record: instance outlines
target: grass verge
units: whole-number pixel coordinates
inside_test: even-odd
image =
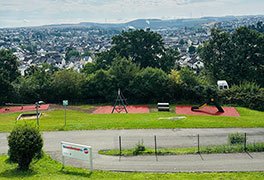
[[[240,144],[236,145],[222,145],[208,146],[204,146],[200,147],[200,153],[206,154],[219,153],[239,153],[244,152],[244,146]],[[198,151],[197,147],[189,147],[187,148],[160,148],[157,150],[157,154],[160,155],[177,155],[190,154],[194,154],[198,153]],[[146,155],[155,155],[155,149],[151,148],[147,148],[143,151],[141,151],[135,148],[131,148],[133,149],[126,149],[122,150],[122,156]],[[264,152],[264,143],[255,143],[251,144],[248,144],[246,148],[247,152]],[[100,149],[99,154],[106,155],[119,156],[121,152],[117,149],[113,149],[111,150],[101,150]]]
[[[264,172],[249,172],[227,173],[133,173],[116,172],[102,171],[95,171],[92,173],[85,169],[76,168],[67,166],[64,170],[61,169],[62,165],[59,163],[51,159],[49,156],[45,155],[42,159],[32,165],[30,170],[25,172],[16,170],[16,164],[10,164],[7,160],[7,156],[0,156],[0,179],[35,179],[51,179],[58,180],[89,179],[125,179],[123,180],[132,179],[130,180],[137,179],[197,179],[248,179],[252,180],[257,179],[264,179]]]

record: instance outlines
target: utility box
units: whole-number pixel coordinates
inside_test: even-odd
[[[219,80],[217,81],[218,89],[221,90],[225,90],[229,89],[229,85],[228,85],[227,81],[223,80]]]
[[[157,103],[157,107],[158,111],[170,111],[169,103]]]

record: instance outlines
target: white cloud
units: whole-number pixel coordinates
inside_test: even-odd
[[[170,18],[189,17],[212,16],[250,14],[263,14],[264,2],[263,0],[253,0],[249,1],[241,0],[7,0],[0,0],[0,27],[9,26],[23,26],[56,23],[68,23],[84,21],[104,22],[106,20],[109,22],[113,22],[136,19],[137,18]]]

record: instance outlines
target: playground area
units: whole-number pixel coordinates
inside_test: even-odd
[[[0,114],[6,113],[10,113],[23,112],[36,111],[36,106],[34,105],[25,105],[21,106],[7,106],[0,108]],[[42,104],[41,106],[40,104],[38,109],[41,110],[48,110],[50,105],[48,104]]]
[[[191,106],[176,106],[175,111],[178,114],[188,115],[205,116],[226,116],[235,117],[239,117],[240,115],[236,109],[237,108],[231,107],[222,107],[224,111],[225,112],[219,112],[216,107],[212,106],[206,106],[201,109],[200,109],[193,111]]]
[[[232,107],[223,107],[224,111],[225,112],[219,112],[216,107],[212,106],[206,106],[200,109],[193,111],[191,106],[176,106],[175,109],[175,113],[178,114],[184,115],[205,116],[214,116],[239,117],[240,115],[236,108]],[[113,111],[113,106],[110,105],[106,106],[95,106],[93,111],[89,111],[89,113],[94,114],[112,114],[112,110],[114,114],[127,114],[125,113],[134,114],[146,114],[151,112],[151,108],[147,105],[129,105],[125,106],[127,111],[127,112],[123,109],[117,106],[115,110]],[[11,113],[36,111],[35,105],[25,105],[23,106],[8,106],[0,108],[0,114]],[[42,104],[44,105],[40,105],[39,110],[42,111],[48,110],[50,108],[50,104]],[[75,110],[74,107],[73,110]],[[73,108],[68,108],[71,109]]]
[[[135,106],[129,105],[130,106],[126,106],[127,112],[130,113],[134,114],[141,113],[149,113],[150,111],[149,107],[146,105],[139,105]],[[94,114],[111,114],[113,109],[113,106],[99,106],[91,113]],[[123,111],[119,113],[122,113],[127,113],[123,110]],[[112,112],[114,113],[118,113],[117,111]]]
[[[206,102],[198,106],[171,106],[170,108],[170,103],[166,102],[158,102],[156,107],[150,107],[147,105],[128,105],[127,100],[122,93],[120,89],[118,89],[117,94],[114,105],[100,106],[89,106],[90,110],[85,109],[81,108],[85,106],[81,106],[68,106],[68,102],[66,99],[67,105],[64,104],[64,100],[63,102],[64,109],[66,110],[66,106],[71,110],[75,110],[85,112],[91,114],[110,114],[117,113],[124,114],[122,113],[139,114],[144,114],[157,111],[164,111],[173,112],[177,114],[186,115],[190,115],[201,116],[205,115],[210,116],[226,116],[235,117],[240,116],[236,108],[232,107],[222,107],[213,96],[209,97]],[[5,107],[0,108],[0,113],[26,112],[29,111],[48,110],[50,106],[49,104],[44,104],[43,100],[39,102],[36,110],[36,105],[32,104],[31,105],[27,104],[19,104],[7,103]],[[51,109],[60,109],[61,107],[57,105],[52,105]]]

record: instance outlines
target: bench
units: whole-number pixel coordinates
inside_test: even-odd
[[[169,103],[157,103],[157,107],[158,111],[170,111]]]

